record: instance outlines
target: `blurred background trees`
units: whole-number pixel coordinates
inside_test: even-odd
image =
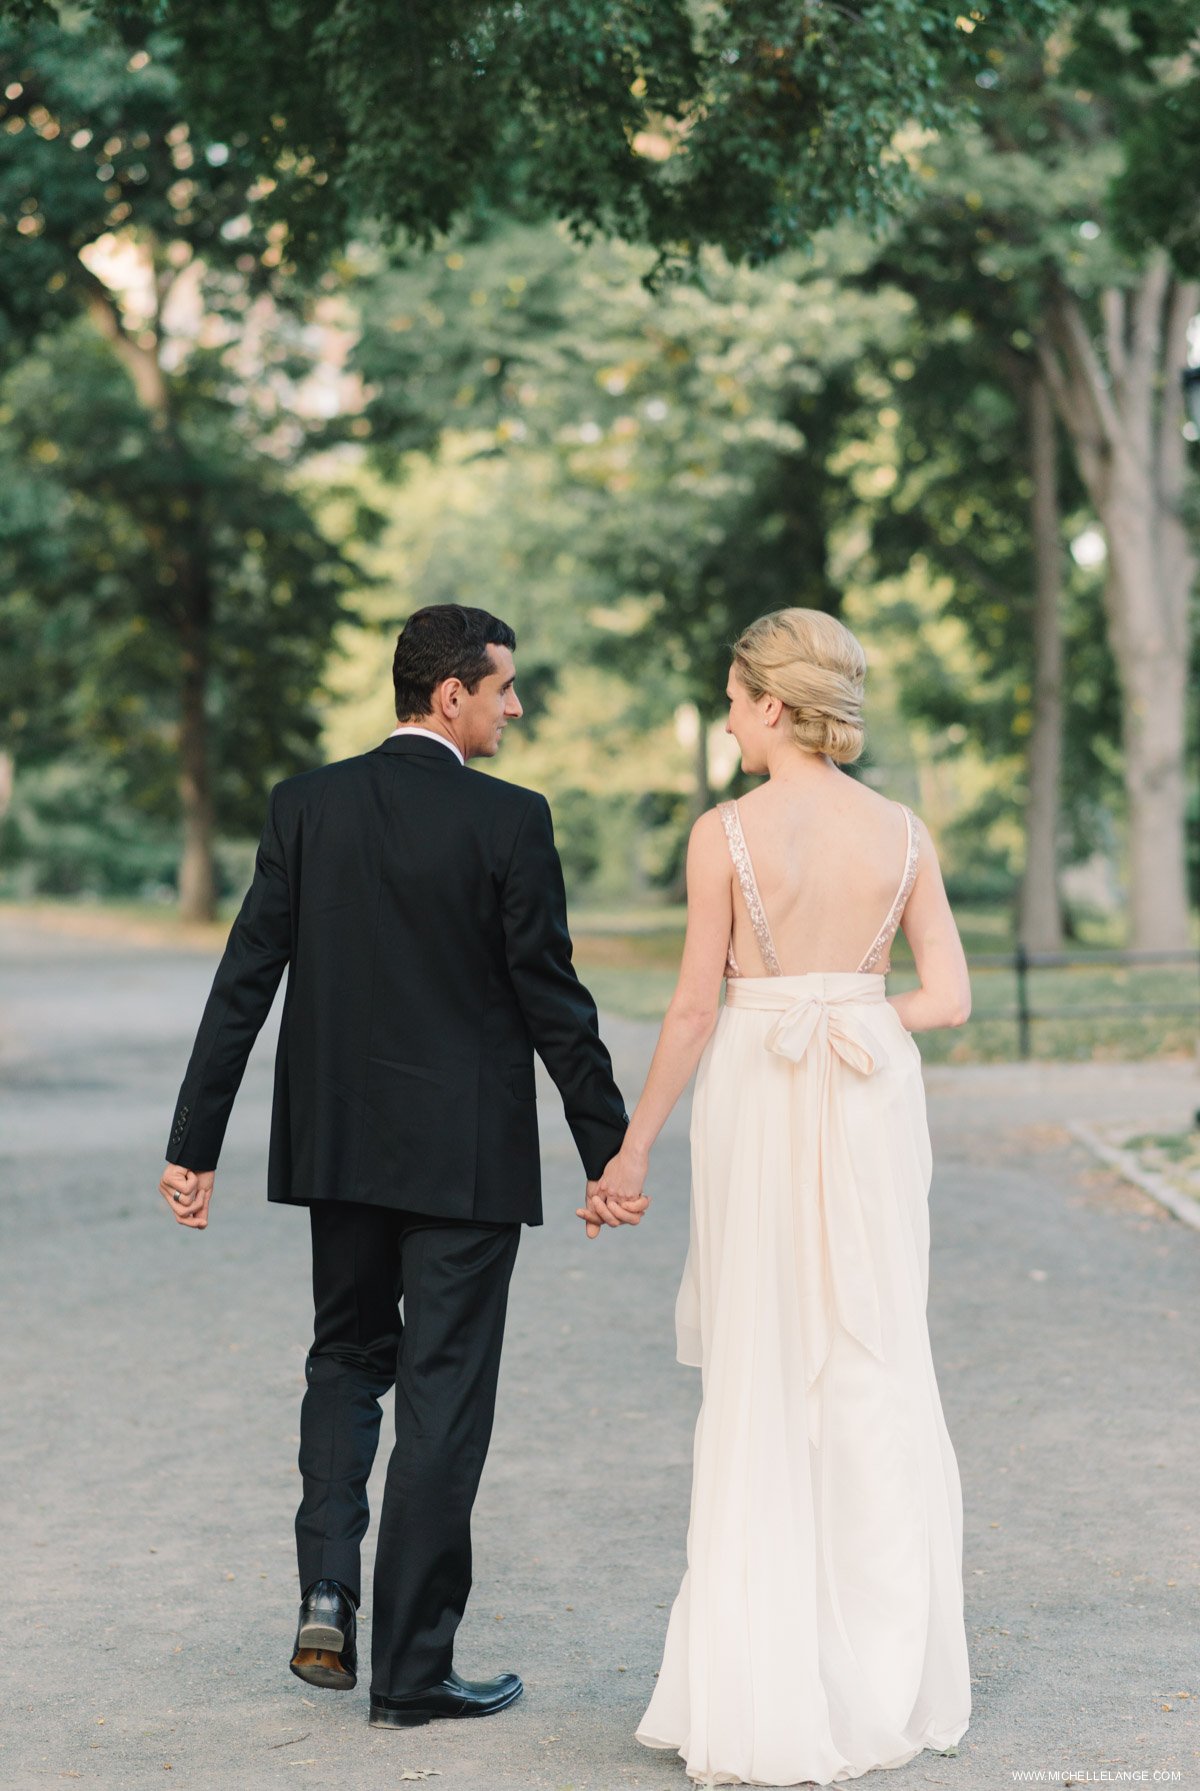
[[[527,722],[498,769],[552,795],[575,889],[610,903],[676,894],[688,818],[739,777],[721,730],[729,641],[754,614],[795,601],[843,613],[871,656],[869,751],[857,773],[921,807],[942,838],[953,894],[1002,904],[1004,932],[1034,948],[1121,931],[1140,946],[1185,944],[1200,871],[1187,839],[1198,729],[1190,689],[1197,496],[1179,375],[1200,352],[1200,74],[1189,8],[1036,3],[965,10],[890,0],[845,7],[588,4],[542,14],[475,4],[161,4],[59,9],[27,1],[0,8],[0,203],[7,249],[0,267],[0,709],[12,784],[1,875],[8,890],[137,894],[171,886],[194,916],[239,883],[268,783],[305,763],[371,746],[391,726],[388,667],[396,627],[419,603],[455,599],[496,608],[517,626]]]
[[[1120,726],[1128,828],[1131,937],[1140,946],[1181,946],[1190,938],[1186,848],[1190,600],[1196,569],[1180,376],[1200,305],[1200,262],[1195,185],[1200,145],[1179,112],[1183,94],[1200,101],[1194,18],[1187,6],[1156,9],[1075,7],[1049,40],[1018,38],[994,48],[977,120],[925,150],[925,195],[905,215],[879,269],[917,296],[925,316],[965,317],[986,337],[992,366],[1015,390],[1024,389],[1030,451],[1046,465],[1038,489],[1047,492],[1052,454],[1048,408],[1055,412],[1105,545],[1104,614],[1121,692]],[[1155,215],[1143,208],[1146,189],[1160,190],[1156,157],[1183,177],[1191,154],[1191,187]],[[1031,785],[1039,824],[1050,803]],[[1040,766],[1046,764],[1044,733],[1032,746]],[[1038,636],[1053,652],[1053,630]]]
[[[0,150],[0,201],[11,246],[0,264],[0,385],[7,480],[0,543],[2,683],[8,747],[22,771],[82,759],[107,804],[116,796],[149,820],[181,821],[178,885],[182,913],[200,919],[214,911],[214,829],[252,830],[265,778],[298,768],[319,756],[318,692],[330,637],[354,575],[348,558],[319,531],[292,478],[311,437],[305,382],[320,379],[319,344],[303,319],[278,231],[257,234],[248,214],[248,172],[224,146],[192,137],[170,67],[93,22],[45,23],[0,34],[4,113]]]

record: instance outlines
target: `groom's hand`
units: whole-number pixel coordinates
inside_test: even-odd
[[[576,1210],[577,1216],[585,1221],[585,1229],[587,1237],[591,1239],[597,1236],[604,1222],[599,1215],[595,1213],[592,1203],[593,1195],[599,1183],[589,1181],[586,1185],[585,1206]]]
[[[193,1229],[205,1229],[208,1222],[208,1210],[214,1187],[215,1171],[198,1173],[185,1167],[168,1163],[160,1180],[159,1189],[178,1223]]]

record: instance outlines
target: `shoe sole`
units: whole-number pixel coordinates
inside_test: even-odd
[[[293,1673],[307,1683],[321,1689],[340,1690],[352,1690],[356,1685],[358,1677],[343,1666],[339,1653],[328,1649],[305,1647],[297,1650],[289,1664]]]
[[[401,1712],[391,1712],[379,1713],[372,1709],[369,1716],[369,1726],[392,1728],[406,1728],[426,1725],[435,1720],[460,1720],[492,1716],[509,1707],[521,1697],[524,1689],[523,1685],[517,1688],[502,1701],[490,1705],[484,1709],[469,1709],[458,1712],[447,1712],[417,1707]]]

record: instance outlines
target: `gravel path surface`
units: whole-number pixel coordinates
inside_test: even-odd
[[[293,1549],[298,1411],[309,1332],[308,1233],[304,1213],[267,1207],[263,1187],[273,1021],[257,1045],[230,1131],[207,1233],[175,1228],[155,1190],[174,1099],[214,963],[210,953],[75,939],[0,918],[0,1290],[8,1646],[0,1711],[0,1788],[15,1791],[68,1779],[99,1787],[248,1788],[315,1785],[382,1791],[425,1777],[442,1789],[688,1787],[680,1762],[634,1742],[682,1565],[698,1376],[673,1362],[672,1306],[687,1233],[686,1103],[661,1146],[646,1223],[587,1245],[573,1215],[581,1180],[553,1090],[542,1084],[547,1225],[523,1236],[513,1288],[495,1437],[476,1513],[476,1581],[456,1660],[465,1673],[521,1670],[527,1695],[500,1718],[394,1734],[368,1729],[366,1674],[353,1694],[311,1693],[286,1670],[298,1602]],[[966,1599],[975,1696],[972,1723],[954,1758],[926,1754],[886,1776],[888,1787],[1001,1787],[1028,1773],[1200,1786],[1200,1237],[1090,1159],[1065,1129],[1073,1118],[1184,1125],[1198,1101],[1192,1064],[931,1067],[926,1074],[935,1151],[930,1319],[939,1383],[964,1482]],[[606,1028],[626,1093],[636,1093],[654,1029],[616,1021]]]

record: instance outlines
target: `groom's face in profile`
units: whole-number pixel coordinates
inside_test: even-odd
[[[524,713],[515,691],[515,665],[512,651],[504,646],[488,645],[487,652],[492,669],[479,682],[474,692],[453,681],[454,698],[458,706],[457,716],[459,743],[466,758],[494,756],[498,751],[504,730],[509,721],[519,718]]]

